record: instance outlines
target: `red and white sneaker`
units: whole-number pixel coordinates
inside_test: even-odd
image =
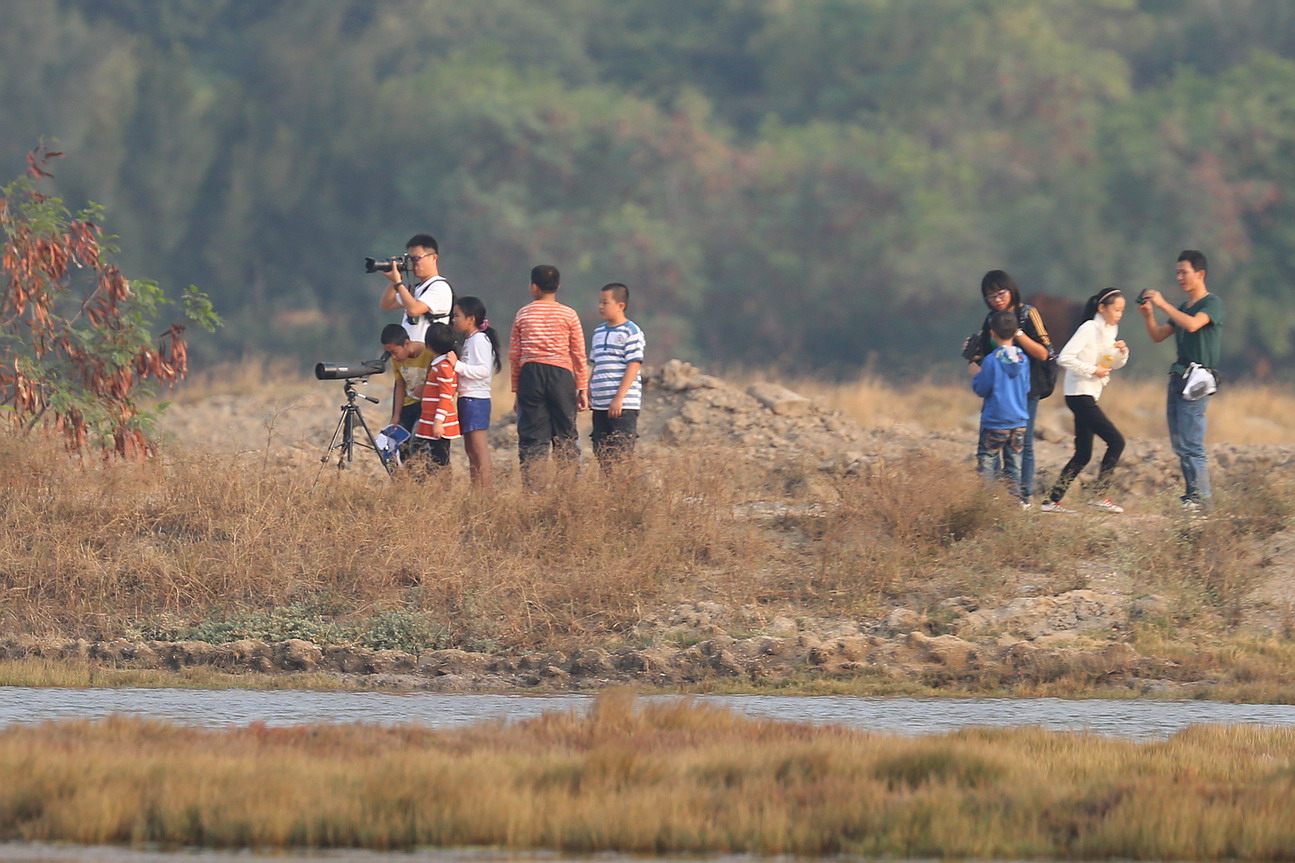
[[[1114,503],[1109,499],[1101,499],[1099,500],[1093,500],[1088,502],[1088,506],[1100,510],[1113,513],[1124,513],[1124,508]]]

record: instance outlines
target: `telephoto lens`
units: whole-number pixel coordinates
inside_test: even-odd
[[[320,380],[337,380],[368,376],[381,373],[385,370],[386,355],[381,358],[355,363],[340,363],[318,362],[315,367],[315,377]]]
[[[369,257],[365,258],[365,273],[382,272],[388,272],[395,268],[405,271],[411,270],[413,264],[408,255],[394,255],[387,259],[381,259]]]

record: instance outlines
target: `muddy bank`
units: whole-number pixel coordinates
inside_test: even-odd
[[[1055,596],[1022,597],[1002,606],[981,609],[973,599],[959,596],[942,604],[937,619],[898,607],[883,620],[867,623],[774,617],[764,633],[734,637],[717,624],[735,615],[722,605],[706,602],[678,606],[667,619],[646,624],[658,634],[647,646],[592,646],[575,650],[514,654],[443,649],[412,653],[347,645],[319,645],[299,639],[271,642],[248,639],[219,644],[196,641],[102,641],[26,636],[0,641],[0,657],[85,661],[121,669],[176,669],[206,667],[236,673],[327,673],[352,678],[356,684],[442,691],[579,690],[621,685],[681,688],[731,681],[758,687],[837,679],[964,689],[1045,684],[1065,679],[1089,685],[1128,689],[1137,694],[1167,694],[1186,684],[1221,682],[1221,673],[1189,668],[1174,660],[1141,654],[1124,640],[1133,619],[1158,615],[1161,598],[1151,597],[1132,604],[1115,595],[1079,589]]]

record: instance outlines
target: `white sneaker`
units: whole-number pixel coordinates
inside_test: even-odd
[[[1040,506],[1040,511],[1047,513],[1070,514],[1076,514],[1075,510],[1069,509],[1063,506],[1060,503],[1049,500],[1043,502]]]
[[[1114,503],[1109,499],[1101,499],[1087,502],[1089,507],[1113,513],[1124,513],[1124,508]]]
[[[1184,512],[1191,514],[1196,513],[1200,513],[1203,511],[1203,507],[1201,503],[1194,499],[1187,499],[1182,501],[1182,508]]]
[[[1024,499],[1019,502],[1021,510],[1030,510],[1032,507],[1032,503],[1029,499]]]

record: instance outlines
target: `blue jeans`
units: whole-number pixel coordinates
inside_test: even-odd
[[[1023,500],[1028,500],[1032,497],[1035,468],[1034,437],[1036,421],[1040,399],[1038,395],[1030,395],[1028,399],[1028,417],[1021,456],[1020,495]]]
[[[1010,429],[988,429],[981,427],[979,435],[977,465],[978,472],[988,479],[1006,479],[1013,494],[1025,498],[1021,493],[1021,470],[1026,428]]]
[[[1032,496],[1035,471],[1034,433],[1040,397],[1032,394],[1028,399],[1028,416],[1020,458],[1019,483],[1020,497],[1027,502]],[[1003,470],[999,454],[985,451],[983,433],[978,443],[977,456],[978,469],[983,473],[1001,474]],[[988,458],[989,470],[979,467],[985,463]]]
[[[1181,395],[1182,381],[1178,375],[1171,374],[1168,383],[1166,413],[1171,445],[1180,462],[1186,490],[1182,500],[1209,499],[1212,495],[1205,445],[1206,423],[1206,412],[1209,396],[1193,401],[1184,400]]]

